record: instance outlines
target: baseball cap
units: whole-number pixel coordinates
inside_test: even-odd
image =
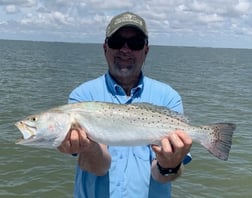
[[[143,18],[138,15],[131,12],[124,12],[112,18],[110,22],[107,27],[106,32],[106,37],[110,37],[113,34],[118,30],[123,27],[128,26],[132,26],[142,31],[145,36],[148,37],[148,33],[147,29],[146,24]]]

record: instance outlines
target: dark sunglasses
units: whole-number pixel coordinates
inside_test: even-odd
[[[141,50],[143,49],[145,44],[149,44],[148,43],[147,39],[142,36],[136,36],[128,38],[121,37],[117,35],[109,37],[106,39],[108,44],[109,48],[114,49],[121,49],[124,45],[126,42],[129,49],[134,50]]]

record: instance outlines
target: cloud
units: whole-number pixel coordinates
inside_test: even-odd
[[[0,6],[4,11],[0,16],[1,20],[0,25],[0,33],[8,31],[12,34],[21,30],[23,37],[27,32],[37,38],[43,34],[47,35],[46,39],[50,38],[50,33],[53,39],[58,38],[67,41],[94,42],[103,42],[106,25],[113,16],[123,11],[132,11],[142,16],[146,20],[150,35],[155,43],[170,43],[169,38],[181,39],[183,35],[186,39],[198,40],[203,37],[210,40],[217,35],[232,35],[232,37],[251,36],[252,28],[251,22],[252,20],[252,2],[248,0],[228,0],[214,0],[210,1],[196,0],[140,0],[136,1],[132,0],[125,0],[121,1],[115,0],[76,0],[72,1],[66,0],[57,0],[53,1],[47,0],[0,0]]]
[[[7,5],[5,8],[6,13],[11,14],[18,12],[17,11],[17,9],[15,5]]]
[[[93,9],[110,9],[108,10],[113,9],[128,9],[126,8],[130,9],[134,6],[135,2],[136,1],[130,0],[126,1],[110,0],[105,1],[103,0],[94,0],[89,2],[91,2],[91,4],[90,4]]]
[[[7,5],[12,5],[24,7],[31,7],[35,6],[37,1],[35,0],[0,0],[0,5],[5,6],[5,5],[9,6]]]

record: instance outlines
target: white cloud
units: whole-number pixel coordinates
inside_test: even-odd
[[[15,5],[7,5],[5,8],[6,13],[13,14],[11,13],[16,13],[17,11],[17,9]]]
[[[189,40],[184,43],[192,46],[195,40],[197,44],[204,40],[209,43],[203,45],[211,45],[211,39],[217,35],[230,36],[243,39],[243,37],[251,36],[252,28],[252,2],[248,0],[214,0],[210,1],[204,0],[125,0],[121,1],[115,0],[76,0],[72,1],[66,0],[57,0],[53,1],[47,0],[0,0],[0,7],[6,12],[0,13],[1,22],[0,25],[0,34],[9,31],[13,36],[16,31],[16,36],[21,35],[25,38],[25,32],[29,32],[28,38],[33,35],[35,39],[40,38],[41,40],[48,39],[52,35],[51,40],[55,39],[61,39],[65,41],[94,42],[102,42],[104,38],[105,28],[111,17],[123,11],[133,11],[145,18],[148,26],[151,42],[158,44],[170,44],[174,42],[170,38],[176,39],[179,44],[183,44],[178,40],[182,38]],[[45,38],[41,35],[41,31],[48,36]],[[18,34],[19,30],[23,34]]]
[[[238,11],[239,12],[246,14],[251,8],[252,4],[247,1],[239,1],[238,4],[235,5],[234,9]]]
[[[20,25],[23,25],[32,29],[32,27],[36,28],[37,31],[38,29],[50,31],[57,30],[61,29],[63,34],[65,28],[72,25],[74,23],[74,19],[70,16],[57,11],[53,11],[55,12],[43,13],[39,13],[35,15],[31,13],[27,14],[27,16],[21,20],[20,21]]]
[[[201,15],[199,16],[199,20],[205,23],[205,24],[210,23],[216,23],[223,22],[224,20],[224,18],[223,17],[218,15],[215,13],[213,14],[205,15]]]
[[[128,9],[133,7],[135,3],[135,1],[133,0],[124,1],[112,0],[91,0],[90,3],[92,4],[90,4],[92,8],[97,9],[125,9],[129,8]]]
[[[37,1],[35,0],[0,0],[0,5],[14,5],[24,7],[31,7],[35,6]]]

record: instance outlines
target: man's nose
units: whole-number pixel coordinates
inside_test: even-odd
[[[120,51],[121,51],[125,53],[131,51],[132,51],[128,46],[128,45],[126,41],[122,47],[121,47]]]

